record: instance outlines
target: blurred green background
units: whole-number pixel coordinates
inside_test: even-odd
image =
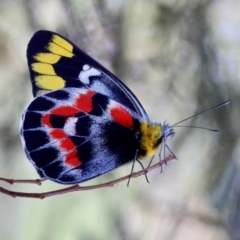
[[[228,106],[200,116],[186,124],[221,129],[221,134],[215,134],[207,131],[190,129],[176,129],[176,136],[167,143],[180,160],[172,162],[163,168],[163,173],[158,169],[149,174],[150,184],[146,183],[144,176],[132,180],[128,189],[125,182],[110,188],[68,194],[42,200],[21,198],[14,199],[0,193],[0,240],[103,240],[107,239],[120,240],[184,240],[213,240],[240,239],[240,177],[239,172],[240,158],[240,120],[240,1],[232,0],[157,0],[153,1],[135,0],[95,0],[90,1],[78,0],[29,1],[25,0],[0,0],[0,151],[0,176],[8,178],[20,178],[36,179],[38,175],[27,159],[22,149],[19,136],[19,124],[22,111],[32,99],[30,82],[26,59],[26,49],[28,42],[35,31],[42,29],[55,31],[67,37],[122,79],[138,97],[152,120],[160,122],[166,120],[171,124],[231,98],[233,102]],[[60,188],[63,186],[46,181],[42,186],[1,184],[1,186],[18,191],[33,192],[41,192]],[[83,184],[88,185],[106,182],[128,174],[132,165],[127,165],[108,174]]]

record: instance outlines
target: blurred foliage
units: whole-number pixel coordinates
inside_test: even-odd
[[[22,111],[32,98],[25,53],[28,42],[35,31],[42,29],[52,30],[65,36],[113,72],[128,85],[138,97],[152,119],[162,123],[166,118],[171,124],[224,101],[228,99],[232,100],[231,105],[200,116],[186,124],[220,129],[222,133],[217,135],[210,132],[191,129],[177,129],[177,135],[168,143],[179,160],[165,167],[162,175],[157,171],[149,174],[150,184],[146,183],[144,177],[132,180],[129,188],[123,183],[112,188],[71,194],[56,197],[42,201],[29,199],[12,199],[1,194],[0,202],[1,222],[0,227],[1,239],[37,240],[48,239],[88,240],[93,239],[175,239],[211,240],[240,239],[239,223],[240,217],[239,158],[240,154],[240,113],[239,109],[240,93],[240,44],[239,39],[240,27],[240,2],[232,0],[184,0],[180,1],[168,0],[145,1],[141,0],[94,0],[90,1],[78,0],[16,0],[0,0],[0,102],[1,106],[0,129],[0,176],[11,178],[38,178],[37,174],[25,156],[21,146],[18,130]],[[28,192],[45,191],[61,187],[60,185],[45,182],[42,187],[25,185],[12,186],[11,189]],[[132,166],[128,165],[108,174],[86,183],[85,185],[103,182],[127,174]],[[1,185],[10,188],[7,184]]]

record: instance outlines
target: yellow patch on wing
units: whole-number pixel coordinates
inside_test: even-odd
[[[34,58],[36,60],[40,62],[45,63],[54,64],[58,62],[61,57],[61,56],[51,53],[39,53],[35,55]]]
[[[65,80],[58,76],[38,75],[40,76],[36,76],[35,79],[36,86],[42,89],[50,90],[55,90],[60,89],[65,87]]]
[[[70,52],[74,51],[73,50],[73,48],[72,44],[69,43],[69,42],[57,35],[53,35],[52,40],[53,42],[60,46],[61,46]]]
[[[62,38],[56,35],[53,35],[53,36],[50,43],[48,44],[47,49],[52,53],[62,56],[66,57],[71,58],[74,56],[73,51],[73,46],[68,42]]]
[[[162,126],[159,124],[154,124],[145,122],[141,122],[143,123],[140,123],[140,130],[139,128],[141,138],[140,139],[140,152],[142,152],[142,154],[138,157],[143,158],[150,156],[153,156],[157,150],[161,143],[162,130]]]
[[[51,64],[43,63],[33,63],[31,66],[33,71],[40,74],[52,75],[56,75],[56,74],[52,65]]]

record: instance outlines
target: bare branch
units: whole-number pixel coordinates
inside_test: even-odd
[[[100,188],[113,187],[114,185],[129,179],[130,175],[127,175],[123,177],[112,181],[101,184],[86,186],[75,185],[65,188],[47,192],[39,193],[31,193],[19,192],[11,191],[7,189],[0,187],[0,192],[15,198],[16,197],[34,198],[38,199],[42,199],[53,196],[60,195],[72,192],[83,191],[98,189]],[[131,178],[136,178],[149,172],[157,168],[162,166],[172,160],[176,160],[176,156],[170,155],[165,159],[145,169],[132,173]],[[11,184],[18,183],[31,183],[41,185],[42,182],[46,180],[46,179],[24,180],[16,180],[12,179],[0,178],[0,181],[3,181]]]
[[[16,183],[27,183],[41,185],[42,183],[43,182],[47,180],[48,179],[41,178],[43,179],[35,179],[31,180],[27,179],[17,180],[13,179],[1,178],[0,176],[0,181],[3,181],[8,183],[12,185]]]

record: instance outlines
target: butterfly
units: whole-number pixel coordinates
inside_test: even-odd
[[[74,184],[86,181],[113,170],[127,163],[141,160],[154,155],[162,144],[166,145],[166,141],[174,135],[173,127],[166,123],[162,124],[151,121],[140,102],[128,87],[113,74],[68,40],[59,34],[48,31],[38,31],[32,37],[27,48],[27,57],[34,99],[23,112],[20,129],[20,135],[23,147],[28,158],[41,177],[63,184]]]
[[[34,99],[23,112],[20,129],[21,141],[28,158],[36,169],[40,176],[62,184],[73,184],[83,182],[103,174],[132,161],[154,155],[163,140],[173,136],[174,132],[167,124],[163,125],[151,122],[146,112],[136,97],[128,87],[114,75],[67,39],[56,33],[48,31],[38,31],[32,37],[27,48],[27,57]]]

